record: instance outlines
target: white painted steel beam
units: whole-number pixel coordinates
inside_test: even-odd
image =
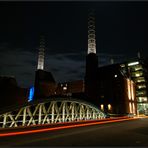
[[[0,128],[23,126],[28,126],[40,124],[49,124],[61,122],[71,122],[76,121],[83,120],[100,119],[105,118],[105,114],[97,108],[85,102],[85,103],[81,101],[75,101],[66,99],[64,100],[56,99],[53,101],[48,101],[36,104],[30,105],[20,108],[20,109],[5,113],[1,115],[0,116]]]

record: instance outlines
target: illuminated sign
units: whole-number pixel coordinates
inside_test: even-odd
[[[34,92],[34,86],[32,86],[31,88],[30,86],[29,93],[28,102],[32,101],[33,100]]]

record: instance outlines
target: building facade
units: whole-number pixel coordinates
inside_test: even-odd
[[[55,92],[57,85],[54,78],[51,73],[43,70],[37,70],[35,74],[35,80],[34,89],[35,87],[34,94],[34,99],[41,99],[51,96],[55,95]]]
[[[137,105],[137,109],[139,113],[139,114],[143,114],[147,109],[148,111],[148,66],[147,62],[143,59],[137,59],[132,61],[131,61],[120,64],[121,67],[124,73],[125,73],[135,82],[136,86],[136,95]]]
[[[55,92],[56,96],[66,96],[64,97],[68,96],[73,97],[78,97],[79,99],[79,95],[80,97],[83,93],[84,95],[84,87],[85,89],[84,85],[84,81],[82,80],[78,80],[74,81],[67,82],[61,83],[59,83],[57,87]]]
[[[114,65],[105,66],[100,68],[98,68],[98,98],[96,101],[96,105],[97,103],[100,108],[100,109],[108,113],[113,114],[123,114],[130,113],[137,114],[137,109],[135,93],[135,85],[133,81],[125,75],[123,74],[121,70],[120,65],[116,64],[112,64]]]

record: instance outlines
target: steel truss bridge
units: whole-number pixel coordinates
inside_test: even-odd
[[[19,108],[8,111],[2,114],[0,114],[0,128],[5,128],[23,126],[39,125],[44,124],[48,124],[57,123],[78,121],[85,120],[92,120],[105,118],[106,115],[96,107],[89,103],[81,100],[72,99],[64,98],[52,98],[54,99],[42,100],[43,101],[29,103]]]

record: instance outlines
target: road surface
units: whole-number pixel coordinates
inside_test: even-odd
[[[0,139],[0,146],[126,146],[144,146],[148,147],[148,118],[140,118],[138,119],[125,121],[101,124],[97,124],[81,127],[75,127],[63,129],[45,131],[34,133],[24,134],[9,136],[1,136]],[[4,134],[4,130],[0,130],[0,134]]]

